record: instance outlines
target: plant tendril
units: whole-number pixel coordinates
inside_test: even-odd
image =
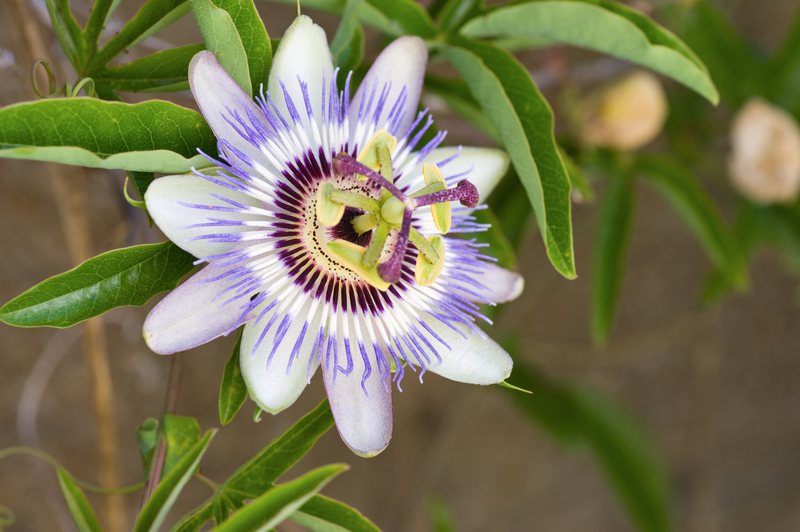
[[[131,198],[128,192],[129,177],[126,177],[125,182],[123,188],[123,193],[125,198],[128,203],[137,208],[146,210],[146,202],[142,200],[142,201]]]
[[[0,460],[13,455],[22,454],[32,455],[45,461],[56,469],[62,469],[66,470],[56,459],[47,453],[39,449],[23,446],[18,446],[0,450]],[[75,483],[80,487],[93,493],[104,495],[124,494],[136,491],[143,487],[144,483],[142,482],[129,486],[117,488],[106,488],[98,487],[78,479],[70,474]],[[4,507],[0,506],[0,526],[12,524],[3,521],[4,515],[3,513]],[[10,516],[13,524],[13,512]]]

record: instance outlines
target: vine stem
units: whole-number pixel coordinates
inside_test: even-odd
[[[166,437],[163,430],[163,415],[159,424],[157,440],[158,442],[147,478],[145,484],[140,507],[141,509],[153,494],[159,482],[162,472],[167,450],[167,444]],[[163,414],[175,414],[177,410],[184,365],[183,357],[183,353],[177,353],[171,356],[171,360],[167,384]]]
[[[111,378],[105,334],[102,319],[98,317],[84,322],[84,338],[85,352],[90,371],[100,459],[100,482],[105,488],[120,485],[120,477]],[[89,226],[84,189],[86,175],[82,169],[50,163],[48,168],[71,260],[75,266],[91,257],[91,244],[89,238]],[[25,0],[13,0],[10,4],[20,32],[21,50],[31,64],[34,59],[47,57],[47,48],[39,27]],[[124,499],[121,495],[110,495],[104,502],[108,532],[122,532],[126,530],[126,515]]]

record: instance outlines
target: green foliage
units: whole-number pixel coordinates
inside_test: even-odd
[[[646,177],[645,181],[664,197],[683,220],[714,265],[718,267],[731,285],[739,289],[747,289],[748,281],[746,264],[733,236],[727,228],[714,204],[688,171],[673,159],[665,156],[639,156],[634,163],[634,171]]]
[[[210,165],[205,158],[197,154],[198,148],[209,154],[216,154],[216,141],[210,128],[202,117],[196,112],[165,101],[149,101],[132,105],[87,98],[68,98],[15,104],[0,109],[0,157],[56,162],[96,168],[133,170],[147,172],[181,173],[189,171],[192,166],[201,167]]]
[[[137,428],[137,441],[139,449],[140,457],[142,461],[143,469],[143,477],[146,478],[151,466],[154,450],[156,446],[159,432],[159,421],[151,417],[145,419]]]
[[[272,487],[213,530],[220,532],[259,532],[268,530],[282,522],[287,518],[318,492],[331,480],[336,476],[350,467],[344,464],[335,464],[316,469],[291,482],[277,486]]]
[[[106,45],[95,53],[84,69],[75,67],[79,74],[83,76],[91,75],[94,71],[105,65],[158,31],[174,22],[190,11],[190,5],[189,0],[148,0],[115,36],[110,39]]]
[[[553,116],[549,106],[537,89],[526,69],[507,52],[488,44],[453,36],[447,41],[452,45],[441,49],[443,53],[464,78],[472,93],[496,128],[526,191],[535,213],[551,262],[560,273],[569,279],[576,278],[572,241],[570,183],[553,136]]]
[[[242,375],[239,361],[242,332],[241,327],[237,336],[237,340],[232,353],[224,368],[221,386],[219,396],[219,408],[220,424],[225,425],[231,422],[244,403],[247,397],[247,388]]]
[[[190,61],[195,54],[205,49],[205,44],[190,45],[167,49],[124,64],[119,66],[105,67],[98,70],[92,77],[97,87],[106,88],[113,91],[152,92],[162,92],[188,90],[189,86],[188,81],[188,70]]]
[[[552,381],[531,368],[520,364],[519,357],[515,356],[516,363],[509,381],[514,385],[531,391],[530,395],[511,390],[506,392],[519,408],[560,443],[569,446],[587,446],[594,452],[630,515],[644,532],[666,532],[671,530],[669,506],[669,491],[662,461],[653,444],[627,412],[603,395],[582,387]],[[518,354],[518,345],[513,341],[503,344],[512,355]]]
[[[712,77],[724,99],[735,108],[739,107],[751,96],[762,92],[761,85],[761,67],[747,45],[718,10],[704,0],[699,0],[692,8],[687,17],[687,21],[682,36],[707,66]]]
[[[4,305],[0,310],[0,320],[10,325],[25,327],[47,326],[65,328],[120,306],[144,304],[157,293],[174,288],[183,276],[193,268],[193,257],[169,241],[161,244],[143,245],[111,251],[90,259],[74,269],[44,281]]]
[[[594,342],[599,345],[604,345],[608,338],[615,315],[625,267],[625,262],[634,214],[634,196],[632,175],[626,171],[610,177],[608,186],[600,206],[599,217],[596,227],[594,246],[592,285],[591,327]]]
[[[480,129],[490,138],[497,143],[501,142],[500,136],[494,124],[484,113],[480,105],[472,94],[466,82],[460,80],[443,78],[427,75],[424,84],[424,90],[442,99],[451,110]]]
[[[92,508],[84,493],[74,482],[68,473],[64,469],[59,469],[57,473],[60,486],[75,524],[80,532],[102,532],[102,529]]]
[[[705,67],[692,51],[670,32],[640,13],[615,2],[603,0],[568,0],[562,1],[540,0],[499,8],[466,24],[460,31],[467,37],[535,37],[591,49],[619,57],[650,68],[670,77],[701,94],[714,104],[718,101],[718,94]]]
[[[456,530],[455,521],[451,511],[443,499],[437,497],[430,500],[428,506],[434,532],[455,532]]]
[[[217,430],[210,430],[186,453],[169,473],[160,482],[150,498],[144,505],[139,514],[133,532],[156,532],[160,527],[181,491],[198,466],[201,459]]]
[[[320,436],[333,426],[333,418],[326,400],[306,415],[281,436],[236,471],[229,479],[219,486],[213,496],[197,510],[183,519],[175,530],[181,532],[198,531],[205,522],[213,517],[218,524],[227,519],[228,514],[242,507],[245,500],[255,499],[272,487],[275,481],[295,463],[306,454]]]
[[[312,532],[379,532],[378,528],[358,511],[338,501],[333,500],[320,495],[316,495],[310,499],[299,509],[290,516],[291,520],[307,528]]]
[[[334,64],[342,69],[344,73],[355,69],[363,56],[364,50],[364,36],[358,21],[358,12],[364,0],[347,0],[338,29],[331,43],[331,48]]]
[[[251,97],[260,90],[262,82],[266,88],[268,81],[268,73],[271,67],[272,51],[268,34],[252,2],[242,2],[238,0],[192,0],[192,8],[207,49],[214,52],[219,62],[244,90]]]

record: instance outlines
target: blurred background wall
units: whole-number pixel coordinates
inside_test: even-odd
[[[514,330],[523,331],[525,359],[553,378],[584,382],[610,394],[634,413],[654,438],[668,465],[676,529],[694,532],[800,531],[800,326],[796,282],[775,257],[764,254],[753,262],[751,293],[730,297],[712,310],[700,307],[697,296],[710,264],[674,213],[649,189],[641,188],[618,321],[607,348],[593,349],[588,329],[590,242],[597,205],[575,204],[573,214],[579,279],[566,282],[550,267],[537,231],[529,231],[518,259],[527,284],[523,296],[505,308],[494,331],[498,335]],[[367,461],[353,456],[334,432],[325,435],[296,471],[335,461],[351,463],[353,469],[326,488],[325,493],[355,506],[387,532],[431,530],[428,500],[439,497],[452,513],[459,531],[611,532],[633,529],[589,453],[565,451],[524,418],[498,389],[461,386],[428,373],[422,386],[411,376],[404,381],[404,392],[394,397],[394,440],[383,454]],[[37,443],[83,480],[97,480],[97,458],[88,371],[78,330],[20,329],[0,325],[0,448]],[[0,159],[0,302],[5,302],[38,282],[72,267],[47,164]],[[160,414],[169,359],[149,352],[141,337],[141,325],[151,305],[118,309],[105,315],[123,485],[142,479],[135,429],[144,418]],[[121,198],[124,173],[86,170],[76,179],[85,189],[93,254],[128,245],[160,241],[163,237]],[[0,503],[17,514],[8,532],[60,530],[64,510],[53,471],[21,456],[0,461]],[[204,460],[204,474],[220,481],[325,397],[318,377],[295,405],[280,415],[252,423],[252,403],[215,440]],[[217,395],[223,367],[231,352],[232,338],[212,342],[189,353],[178,413],[197,417],[204,428],[218,426]],[[778,45],[799,6],[792,0],[743,0],[721,4],[736,26],[759,48],[770,52]],[[19,31],[5,1],[0,3],[0,106],[33,99]],[[569,68],[599,68],[591,84],[628,69],[624,63],[561,50]],[[548,70],[552,53],[526,52],[521,58],[554,103],[561,89]],[[450,129],[450,144],[489,145],[487,138],[437,107],[438,127]],[[190,15],[147,44],[153,48],[197,42],[201,39]],[[279,37],[295,15],[295,7],[259,1],[259,10],[271,37]],[[209,496],[208,487],[192,481],[173,511],[175,519]],[[726,183],[712,180],[702,183],[729,215],[736,200]],[[332,36],[338,19],[304,8]],[[189,92],[168,95],[176,103],[197,109]],[[120,5],[120,17],[131,17],[141,3],[127,0]],[[138,493],[125,497],[130,521],[138,508]],[[59,63],[58,46],[50,39],[50,60]],[[723,106],[714,116],[723,123],[730,118]],[[724,137],[718,143],[718,157],[727,157]],[[97,508],[101,497],[89,496]],[[370,33],[366,44],[378,43]],[[634,7],[651,8],[641,0]]]

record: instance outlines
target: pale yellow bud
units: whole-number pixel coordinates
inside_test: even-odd
[[[578,114],[581,138],[586,144],[629,151],[637,149],[651,142],[660,134],[667,116],[668,107],[666,98],[662,85],[656,76],[647,71],[637,71],[591,93],[578,104]]]
[[[765,204],[790,202],[795,199],[800,191],[800,131],[796,122],[787,112],[760,99],[754,98],[747,102],[734,118],[731,129],[732,152],[729,161],[729,173],[732,184],[741,194],[756,203]]]

